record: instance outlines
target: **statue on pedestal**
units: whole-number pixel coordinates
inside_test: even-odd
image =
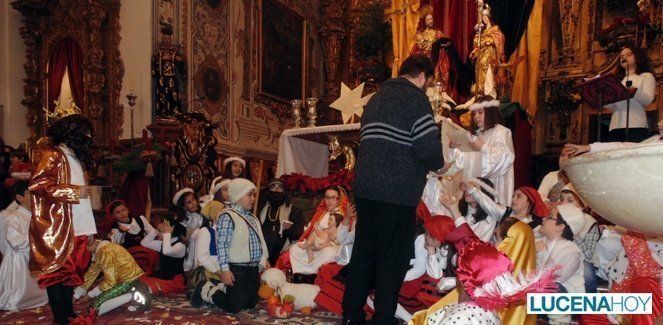
[[[489,4],[483,4],[481,11],[481,22],[478,26],[477,32],[474,39],[474,48],[470,55],[470,59],[475,61],[475,83],[473,91],[473,95],[477,96],[484,95],[489,95],[498,99],[497,87],[499,64],[506,61],[504,50],[505,38],[498,25],[494,24],[491,15]]]
[[[441,82],[445,91],[449,89],[449,81],[450,59],[449,52],[451,45],[451,40],[440,30],[434,28],[434,18],[432,12],[432,7],[429,5],[420,9],[420,17],[417,28],[416,41],[411,50],[409,55],[422,54],[431,58],[435,68],[435,82]]]
[[[172,44],[172,26],[167,25],[162,28],[162,40],[157,53],[153,58],[152,67],[152,73],[155,79],[155,110],[157,119],[172,119],[182,112],[181,95],[185,76],[183,59],[179,53],[179,47]]]

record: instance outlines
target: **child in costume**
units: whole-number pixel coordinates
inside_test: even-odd
[[[229,205],[229,200],[227,190],[227,186],[231,180],[229,179],[224,179],[220,176],[213,179],[210,185],[209,191],[207,195],[200,197],[200,206],[203,207],[208,203],[212,201],[216,201],[225,205]]]
[[[493,183],[497,193],[494,201],[505,206],[511,206],[511,201],[514,190],[514,172],[513,165],[515,157],[511,131],[503,125],[502,117],[499,110],[500,102],[489,96],[480,96],[469,108],[472,113],[472,123],[471,130],[473,134],[468,144],[475,151],[465,152],[458,149],[459,145],[453,141],[449,144],[452,157],[452,164],[459,169],[463,169],[463,179],[469,179],[480,177],[487,178]]]
[[[231,180],[237,178],[247,178],[246,167],[246,162],[244,159],[237,157],[228,157],[223,162],[223,171],[222,175],[224,179],[228,179]]]
[[[265,196],[266,200],[258,216],[260,220],[264,237],[266,241],[270,256],[269,260],[271,265],[276,265],[277,260],[282,251],[286,250],[291,244],[296,242],[303,232],[305,220],[300,209],[292,203],[283,182],[279,179],[274,179],[268,184]]]
[[[187,293],[192,306],[198,308],[202,303],[202,298],[199,293],[194,295],[193,290],[200,285],[209,280],[214,279],[218,282],[221,280],[221,271],[218,259],[217,238],[216,231],[217,221],[221,213],[226,208],[223,204],[217,201],[211,201],[202,208],[201,213],[206,219],[202,228],[198,229],[193,235],[190,244],[191,251],[189,251],[190,261],[192,264],[193,273]]]
[[[565,188],[561,193],[560,203],[572,205],[582,210],[583,214],[584,224],[583,228],[575,238],[574,241],[582,251],[584,259],[584,266],[585,288],[587,293],[596,293],[598,290],[598,283],[599,279],[596,273],[597,269],[591,262],[595,253],[597,245],[601,237],[601,228],[594,217],[584,211],[586,210],[584,203],[574,191]]]
[[[8,188],[12,188],[15,183],[20,180],[29,180],[31,176],[31,171],[32,167],[28,161],[28,157],[27,153],[21,150],[13,150],[10,155],[10,165],[8,169],[9,178],[5,179],[4,185]]]
[[[465,186],[468,188],[468,192],[478,203],[485,212],[494,219],[501,220],[511,216],[529,225],[533,230],[535,234],[539,237],[538,231],[543,219],[549,215],[549,209],[542,199],[538,191],[532,187],[524,186],[519,187],[513,194],[511,201],[511,207],[504,206],[497,203],[484,193],[476,189],[470,184]]]
[[[141,241],[146,235],[154,230],[154,228],[149,222],[145,216],[134,217],[131,213],[126,203],[121,200],[115,200],[108,205],[106,213],[111,215],[115,221],[114,226],[110,234],[110,238],[113,243],[119,244],[126,248],[129,248],[139,246]]]
[[[458,252],[456,273],[461,291],[458,303],[448,305],[427,315],[425,324],[450,324],[454,321],[460,321],[459,324],[501,324],[497,311],[506,307],[524,303],[527,293],[548,292],[555,290],[553,269],[541,271],[517,279],[512,275],[513,264],[509,258],[490,244],[480,240],[466,223],[463,223],[446,237],[447,241],[453,244]]]
[[[177,221],[188,230],[187,231],[183,241],[186,243],[193,233],[203,225],[203,218],[200,213],[201,208],[197,197],[194,190],[190,188],[183,188],[174,195],[172,200]]]
[[[199,283],[194,290],[193,296],[200,296],[201,300],[209,304],[213,304],[230,313],[236,313],[242,310],[254,308],[258,301],[258,291],[260,284],[259,269],[268,267],[268,257],[266,244],[263,238],[259,220],[251,212],[255,198],[256,186],[246,179],[236,178],[231,181],[228,187],[231,205],[221,212],[217,227],[217,248],[221,281],[213,279]]]
[[[134,297],[142,302],[149,301],[150,293],[146,286],[140,280],[144,273],[127,250],[118,244],[103,240],[95,240],[91,238],[87,250],[94,256],[94,260],[86,272],[84,277],[85,281],[82,285],[76,288],[74,296],[81,304],[92,300],[88,316],[80,316],[78,320],[85,318],[89,321],[93,321],[97,315],[102,315],[114,309],[131,301]],[[100,275],[104,275],[97,286],[90,290],[95,281]],[[140,291],[140,295],[135,295],[135,291]]]
[[[18,206],[16,210],[8,212],[6,216],[0,217],[0,245],[4,246],[2,262],[0,267],[0,309],[13,311],[33,308],[45,305],[48,301],[46,291],[38,286],[37,281],[29,274],[28,265],[30,252],[29,231],[30,221],[32,217],[31,206],[31,198],[27,181],[18,181],[14,185],[12,190],[15,202]]]
[[[652,293],[652,313],[636,315],[582,315],[579,323],[583,325],[614,324],[633,324],[637,325],[654,324],[663,312],[663,295],[661,287],[661,280],[663,264],[663,240],[627,230],[618,226],[604,229],[593,261],[598,268],[598,274],[603,278],[609,281],[610,286],[609,293]]]
[[[92,123],[84,115],[74,114],[60,118],[51,124],[47,132],[49,138],[45,141],[37,144],[43,148],[37,157],[39,161],[32,176],[30,187],[32,198],[33,215],[30,226],[30,271],[37,277],[40,287],[46,288],[55,322],[59,324],[67,324],[70,317],[76,316],[73,310],[73,288],[83,283],[84,271],[90,260],[90,255],[86,248],[89,236],[97,233],[90,197],[91,191],[85,171],[93,165],[92,150],[94,143],[92,135],[93,130]]]
[[[154,294],[161,293],[179,293],[184,292],[185,288],[184,269],[184,261],[186,254],[186,247],[183,242],[184,237],[186,233],[186,228],[171,218],[165,218],[158,227],[158,234],[156,229],[146,235],[141,242],[141,245],[159,253],[159,267],[158,271],[145,276],[143,280],[150,288]]]
[[[581,250],[574,242],[574,236],[578,235],[584,226],[584,221],[583,212],[575,206],[569,205],[560,205],[556,207],[558,212],[545,219],[540,231],[544,238],[536,242],[537,256],[537,265],[540,267],[549,267],[560,266],[556,271],[557,278],[558,293],[585,293],[583,256]],[[571,315],[554,315],[548,315],[549,324],[568,324],[571,320]]]

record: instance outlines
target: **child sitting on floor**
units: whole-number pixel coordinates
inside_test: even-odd
[[[167,294],[184,292],[185,285],[183,265],[186,253],[186,246],[181,242],[186,233],[186,228],[170,217],[166,217],[158,226],[158,232],[154,229],[143,238],[141,245],[159,253],[159,267],[157,271],[147,275],[143,278],[143,282],[148,285],[154,294],[160,293]]]
[[[556,272],[557,293],[585,293],[583,254],[574,240],[584,226],[583,212],[575,206],[564,204],[558,206],[549,217],[544,219],[541,228],[542,239],[536,242],[537,260],[537,267],[552,268],[557,267]],[[571,315],[555,314],[547,315],[550,324],[566,324],[571,322]]]
[[[194,190],[190,188],[183,188],[174,195],[172,201],[174,206],[175,218],[180,224],[186,228],[186,234],[183,240],[184,243],[188,243],[191,236],[194,232],[202,227],[204,217],[200,213],[201,209],[198,198]]]
[[[121,245],[126,248],[140,246],[140,243],[145,236],[154,230],[154,228],[145,216],[134,217],[125,202],[121,200],[115,200],[108,205],[106,209],[107,214],[112,216],[115,221],[109,237],[111,242]]]
[[[339,213],[333,213],[331,218],[328,219],[328,228],[320,230],[318,225],[311,234],[305,241],[298,243],[299,247],[303,249],[306,249],[309,263],[312,263],[315,257],[313,252],[319,251],[327,247],[336,245],[336,239],[338,226],[343,219],[343,216]]]

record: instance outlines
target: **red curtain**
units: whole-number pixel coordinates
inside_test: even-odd
[[[449,21],[448,25],[448,30],[444,32],[449,35],[453,42],[456,46],[459,56],[464,63],[466,63],[473,46],[474,28],[477,22],[477,11],[475,1],[471,0],[449,0],[448,9],[445,14],[445,20]]]
[[[474,27],[477,22],[477,6],[475,0],[421,0],[421,6],[430,4],[433,8],[433,12],[435,28],[442,30],[445,34],[451,38],[463,63],[467,62],[470,53],[472,49],[472,43],[474,35]]]
[[[70,38],[65,38],[58,43],[52,50],[49,58],[48,69],[48,103],[49,111],[53,111],[55,106],[54,101],[58,99],[61,91],[62,81],[65,71],[68,71],[70,85],[71,85],[72,96],[77,106],[82,109],[84,103],[83,99],[84,95],[83,85],[82,62],[82,52],[81,48],[77,42]]]
[[[143,172],[129,172],[125,179],[121,193],[125,193],[120,198],[126,202],[128,207],[131,212],[137,215],[145,215],[148,198],[148,194],[150,183],[150,179],[145,176]]]
[[[513,130],[512,128],[514,151],[515,155],[514,166],[515,175],[514,176],[515,188],[522,186],[531,186],[536,183],[533,182],[531,170],[532,164],[531,143],[532,145],[531,133],[532,129],[525,111],[517,108],[513,115]]]
[[[422,5],[430,4],[433,8],[433,12],[435,28],[440,29],[451,38],[457,49],[459,56],[465,64],[472,49],[472,43],[475,31],[474,26],[478,21],[476,0],[421,0]],[[508,58],[517,46],[521,37],[525,30],[534,1],[524,0],[485,0],[491,5],[493,17],[502,30],[506,37],[506,46],[505,53]]]

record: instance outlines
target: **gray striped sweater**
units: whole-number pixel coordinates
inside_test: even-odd
[[[361,137],[355,173],[356,178],[353,190],[356,197],[395,204],[410,206],[416,206],[422,195],[428,172],[440,169],[443,165],[440,131],[434,121],[431,106],[426,93],[404,78],[394,78],[385,82],[380,89],[368,102],[361,119]]]

